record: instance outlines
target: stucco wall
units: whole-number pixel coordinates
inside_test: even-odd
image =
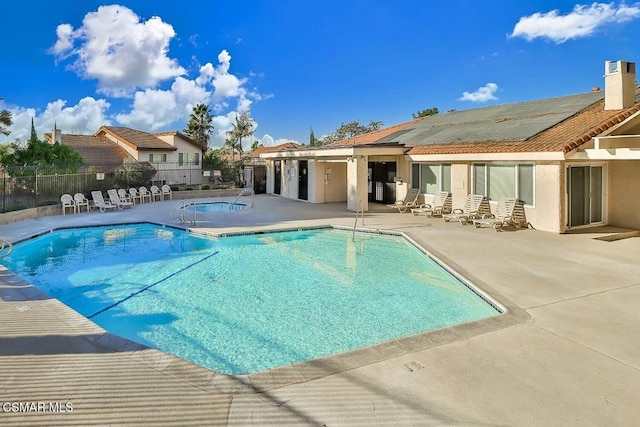
[[[558,233],[564,231],[563,223],[565,223],[564,216],[564,189],[562,183],[562,166],[558,163],[537,163],[535,166],[535,185],[534,206],[525,206],[525,210],[526,220],[537,230],[553,232]]]
[[[470,165],[467,163],[454,163],[451,167],[451,181],[452,207],[463,209],[467,196],[470,192]]]
[[[612,161],[608,163],[608,188],[607,195],[608,217],[608,224],[623,227],[636,228],[640,228],[640,193],[638,190],[638,183],[640,183],[640,161]]]
[[[328,203],[333,202],[341,202],[347,200],[347,167],[346,163],[322,163],[323,167],[323,173],[319,179],[323,187],[324,195],[324,202]]]

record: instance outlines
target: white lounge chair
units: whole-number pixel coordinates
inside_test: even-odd
[[[61,196],[62,210],[63,215],[66,215],[66,210],[70,207],[73,211],[73,213],[76,213],[76,205],[73,198],[70,194],[64,194]]]
[[[153,184],[150,188],[150,190],[151,196],[153,201],[159,201],[163,200],[163,195],[161,191],[158,186],[154,185]]]
[[[152,200],[152,196],[150,192],[148,191],[146,187],[142,186],[141,186],[138,191],[142,202],[143,204],[146,197],[149,201],[150,203]]]
[[[133,203],[133,201],[130,196],[130,195],[127,191],[127,190],[121,188],[117,190],[118,196],[120,200],[125,202],[129,202]]]
[[[434,198],[431,204],[423,204],[416,208],[412,208],[411,211],[413,215],[423,215],[427,216],[442,215],[450,211],[450,206],[448,206],[448,202],[450,202],[450,193],[446,191],[438,191],[434,196]]]
[[[516,198],[501,198],[498,202],[495,213],[488,217],[472,220],[475,227],[479,228],[483,225],[491,225],[497,231],[501,231],[505,225],[513,225],[518,229],[520,225],[519,222],[515,221],[513,215],[516,203]]]
[[[172,191],[170,186],[165,184],[161,188],[162,193],[163,197],[163,200],[165,200],[167,195],[168,195],[170,200],[172,200]]]
[[[107,192],[111,204],[116,206],[118,209],[122,209],[126,207],[132,207],[134,203],[127,201],[122,201],[119,197],[116,189],[111,189],[107,191]]]
[[[458,208],[452,210],[452,212],[448,214],[443,214],[443,219],[447,222],[454,220],[458,220],[462,225],[472,220],[480,217],[480,211],[484,196],[476,194],[469,194],[462,209]]]
[[[401,213],[405,213],[408,209],[417,207],[417,201],[419,194],[419,189],[415,188],[411,188],[407,193],[403,201],[397,201],[393,204],[386,205],[387,207],[397,209]]]
[[[139,203],[143,203],[143,201],[138,191],[135,187],[131,187],[129,190],[130,198],[132,200],[129,200],[135,204],[135,203],[137,199]]]
[[[81,193],[75,193],[73,197],[76,207],[76,211],[79,213],[84,205],[85,206],[88,213],[90,210],[89,200]]]
[[[101,191],[92,191],[91,193],[93,201],[95,207],[99,208],[100,212],[104,212],[109,209],[113,209],[117,207],[104,199]]]

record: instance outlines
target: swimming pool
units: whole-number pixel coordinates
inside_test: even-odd
[[[200,203],[194,203],[185,205],[183,209],[191,211],[195,211],[200,213],[207,212],[220,212],[231,211],[246,210],[247,205],[243,203],[223,202],[204,202]]]
[[[351,232],[329,228],[237,236],[215,239],[176,229],[148,224],[118,226],[62,229],[15,245],[11,256],[3,260],[6,266],[51,296],[57,298],[111,332],[178,356],[216,371],[229,374],[245,374],[338,353],[453,324],[494,316],[500,312],[403,237],[362,233],[353,242]]]

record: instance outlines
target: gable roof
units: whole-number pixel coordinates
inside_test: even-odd
[[[135,149],[152,150],[175,151],[177,148],[149,133],[124,127],[106,126],[102,126],[93,136],[99,136],[103,134],[108,134],[117,139],[121,142]]]
[[[124,149],[103,136],[67,134],[61,134],[61,143],[71,147],[80,154],[86,164],[93,165],[121,165],[123,160],[133,158]],[[44,137],[50,144],[52,140],[51,133],[45,133]]]
[[[180,137],[193,145],[205,150],[209,147],[205,146],[207,145],[201,144],[192,138],[178,131],[174,130],[172,131],[157,132],[152,135],[157,136],[162,136],[167,135],[176,136],[180,136]]]
[[[277,151],[294,150],[303,148],[303,145],[293,142],[288,142],[274,146],[267,146],[259,147],[251,152],[251,157],[259,157],[260,154],[268,152]]]

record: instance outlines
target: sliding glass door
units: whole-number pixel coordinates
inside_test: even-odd
[[[567,170],[568,200],[568,227],[576,227],[598,223],[602,223],[604,219],[603,184],[603,166],[569,166]]]

